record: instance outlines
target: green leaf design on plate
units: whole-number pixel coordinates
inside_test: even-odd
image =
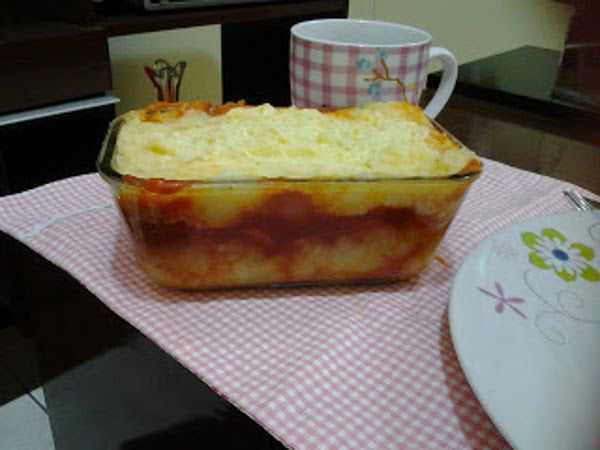
[[[575,243],[571,244],[570,248],[574,249],[578,249],[580,251],[580,255],[587,260],[590,261],[594,258],[594,250],[589,247],[581,243]]]
[[[524,244],[528,247],[535,250],[538,239],[539,239],[537,235],[531,232],[526,232],[521,234],[521,237]]]
[[[530,252],[529,255],[529,262],[533,265],[539,268],[544,269],[550,269],[551,267],[544,262],[546,261],[535,252]]]
[[[554,229],[543,229],[540,234],[551,239],[557,239],[564,243],[566,240],[565,236],[558,231]]]
[[[555,272],[558,276],[566,281],[570,282],[574,281],[577,277],[577,273],[569,274],[568,272],[564,271],[558,271],[555,267]]]
[[[592,282],[596,282],[600,281],[600,273],[593,267],[589,265],[585,267],[585,269],[580,272],[580,276],[585,279]]]

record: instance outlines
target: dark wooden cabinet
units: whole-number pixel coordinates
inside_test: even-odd
[[[109,105],[95,108],[61,114],[40,119],[36,119],[0,127],[0,194],[15,193],[59,179],[95,171],[95,161],[108,124],[114,117],[114,107]]]
[[[58,179],[93,171],[95,158],[108,123],[114,116],[114,107],[106,102],[98,102],[93,99],[104,98],[111,87],[110,64],[106,31],[102,27],[68,23],[71,13],[58,20],[48,12],[48,18],[39,17],[40,9],[28,16],[15,6],[0,27],[0,58],[7,68],[0,72],[0,195],[18,192]]]
[[[342,9],[336,12],[296,16],[280,19],[261,20],[253,22],[225,24],[221,26],[222,68],[223,101],[245,100],[249,104],[259,104],[267,102],[277,106],[286,106],[290,104],[289,66],[290,28],[295,24],[304,20],[320,18],[345,17],[346,11]]]
[[[0,114],[43,106],[95,95],[101,94],[111,89],[110,66],[106,33],[104,29],[96,26],[87,27],[61,22],[46,21],[11,25],[4,28],[3,37],[0,41],[0,60],[5,63],[7,70],[0,71],[0,83],[2,94],[0,98]]]

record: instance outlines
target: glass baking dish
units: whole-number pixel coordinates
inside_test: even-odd
[[[352,180],[269,180],[218,182],[142,179],[115,172],[111,163],[122,119],[117,118],[110,126],[98,158],[97,167],[102,177],[110,184],[133,244],[139,265],[150,278],[163,285],[183,289],[196,289],[253,286],[393,281],[415,276],[427,267],[470,186],[481,172],[481,164],[475,160],[459,173],[449,177]]]

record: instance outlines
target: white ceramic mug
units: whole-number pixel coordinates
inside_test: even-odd
[[[433,58],[439,58],[443,64],[443,75],[437,91],[425,109],[425,114],[434,119],[446,104],[455,86],[457,75],[457,60],[449,51],[440,47],[430,47],[432,37],[425,31],[404,25],[384,22],[350,19],[319,19],[298,23],[291,28],[290,77],[292,104],[303,107],[344,107],[361,105],[375,101],[400,101],[405,100],[418,105],[421,93],[426,84],[428,61]]]

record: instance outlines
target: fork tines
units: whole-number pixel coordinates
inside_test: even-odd
[[[578,193],[574,191],[562,191],[567,197],[574,205],[578,210],[583,211],[592,211],[593,209],[592,205],[582,196]]]

